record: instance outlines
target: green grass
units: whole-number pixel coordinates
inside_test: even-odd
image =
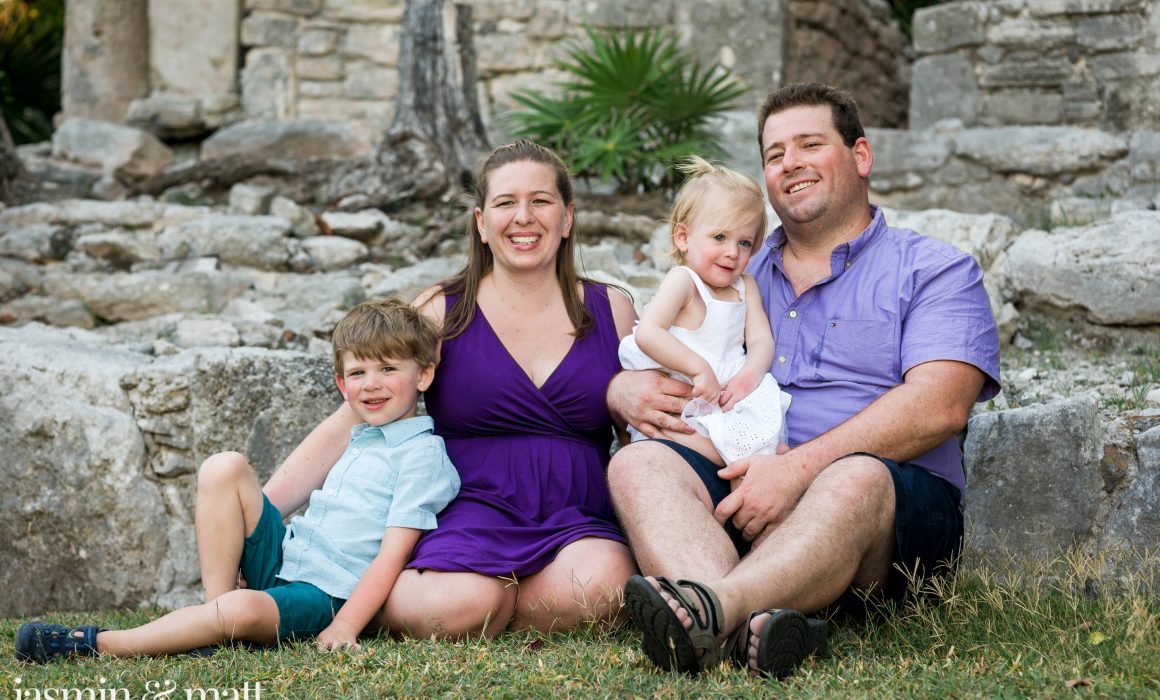
[[[238,689],[261,685],[262,697],[459,697],[538,698],[833,697],[837,698],[1046,697],[1160,698],[1160,603],[1152,587],[1159,569],[1155,555],[1135,557],[1146,564],[1147,573],[1111,576],[1101,560],[1074,556],[1042,565],[965,562],[956,579],[942,583],[943,604],[918,601],[879,618],[832,623],[831,657],[807,662],[795,675],[782,683],[751,677],[726,665],[696,678],[657,672],[642,655],[630,630],[590,630],[554,635],[514,634],[499,639],[451,643],[367,639],[362,652],[324,655],[305,642],[258,653],[230,647],[211,658],[81,659],[38,667],[13,661],[13,636],[19,620],[0,621],[0,698],[33,700],[32,688],[104,688],[109,699],[114,688],[125,688],[133,699],[186,698],[185,689]],[[59,622],[122,627],[147,621],[158,610],[44,616]],[[168,687],[176,690],[170,696],[157,695]]]

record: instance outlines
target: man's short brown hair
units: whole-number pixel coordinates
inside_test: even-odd
[[[768,95],[759,108],[757,122],[757,135],[760,151],[764,153],[763,133],[767,119],[772,115],[796,107],[824,106],[829,105],[832,111],[833,124],[847,147],[853,147],[856,141],[865,136],[856,101],[849,93],[829,85],[815,82],[790,84]]]

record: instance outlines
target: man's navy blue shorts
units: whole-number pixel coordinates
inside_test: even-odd
[[[901,601],[907,593],[908,577],[915,575],[917,580],[953,570],[960,550],[963,536],[963,520],[960,491],[952,484],[917,465],[895,461],[867,454],[883,463],[890,471],[894,484],[896,549],[890,576],[881,594],[885,600]],[[704,484],[715,508],[730,492],[730,483],[717,476],[718,466],[697,452],[678,443],[664,439],[655,441],[672,448],[688,463]],[[748,552],[749,544],[730,521],[725,528],[741,556]],[[842,608],[864,607],[863,595],[848,590],[838,602]]]

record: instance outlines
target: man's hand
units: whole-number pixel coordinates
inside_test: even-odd
[[[758,455],[737,461],[718,471],[719,478],[734,481],[740,480],[739,484],[716,508],[715,517],[723,526],[730,518],[747,541],[753,541],[762,536],[767,529],[775,527],[787,518],[812,481],[814,475],[781,445],[778,455]]]
[[[679,417],[691,393],[691,386],[656,370],[622,371],[611,380],[605,397],[613,415],[630,424],[647,437],[657,437],[661,430],[680,433],[691,434],[696,431]]]
[[[345,648],[354,651],[359,651],[362,647],[356,642],[359,631],[338,620],[334,620],[328,627],[318,634],[316,641],[317,648],[322,651],[333,651]]]

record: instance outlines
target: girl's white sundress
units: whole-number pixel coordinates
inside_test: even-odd
[[[773,377],[767,371],[756,389],[726,413],[717,405],[699,398],[690,400],[681,417],[701,434],[707,436],[727,464],[755,454],[774,454],[778,443],[785,440],[785,416],[792,397],[780,389]],[[733,283],[741,301],[733,302],[715,299],[699,276],[690,268],[682,266],[690,274],[707,310],[702,326],[694,330],[673,326],[668,330],[680,341],[707,361],[722,385],[735,375],[745,364],[744,336],[746,307],[744,281],[740,278]],[[622,339],[619,348],[619,357],[622,367],[629,370],[662,369],[675,378],[691,383],[690,377],[661,366],[638,347],[633,329],[633,333]],[[628,430],[634,442],[645,437],[630,426]]]

